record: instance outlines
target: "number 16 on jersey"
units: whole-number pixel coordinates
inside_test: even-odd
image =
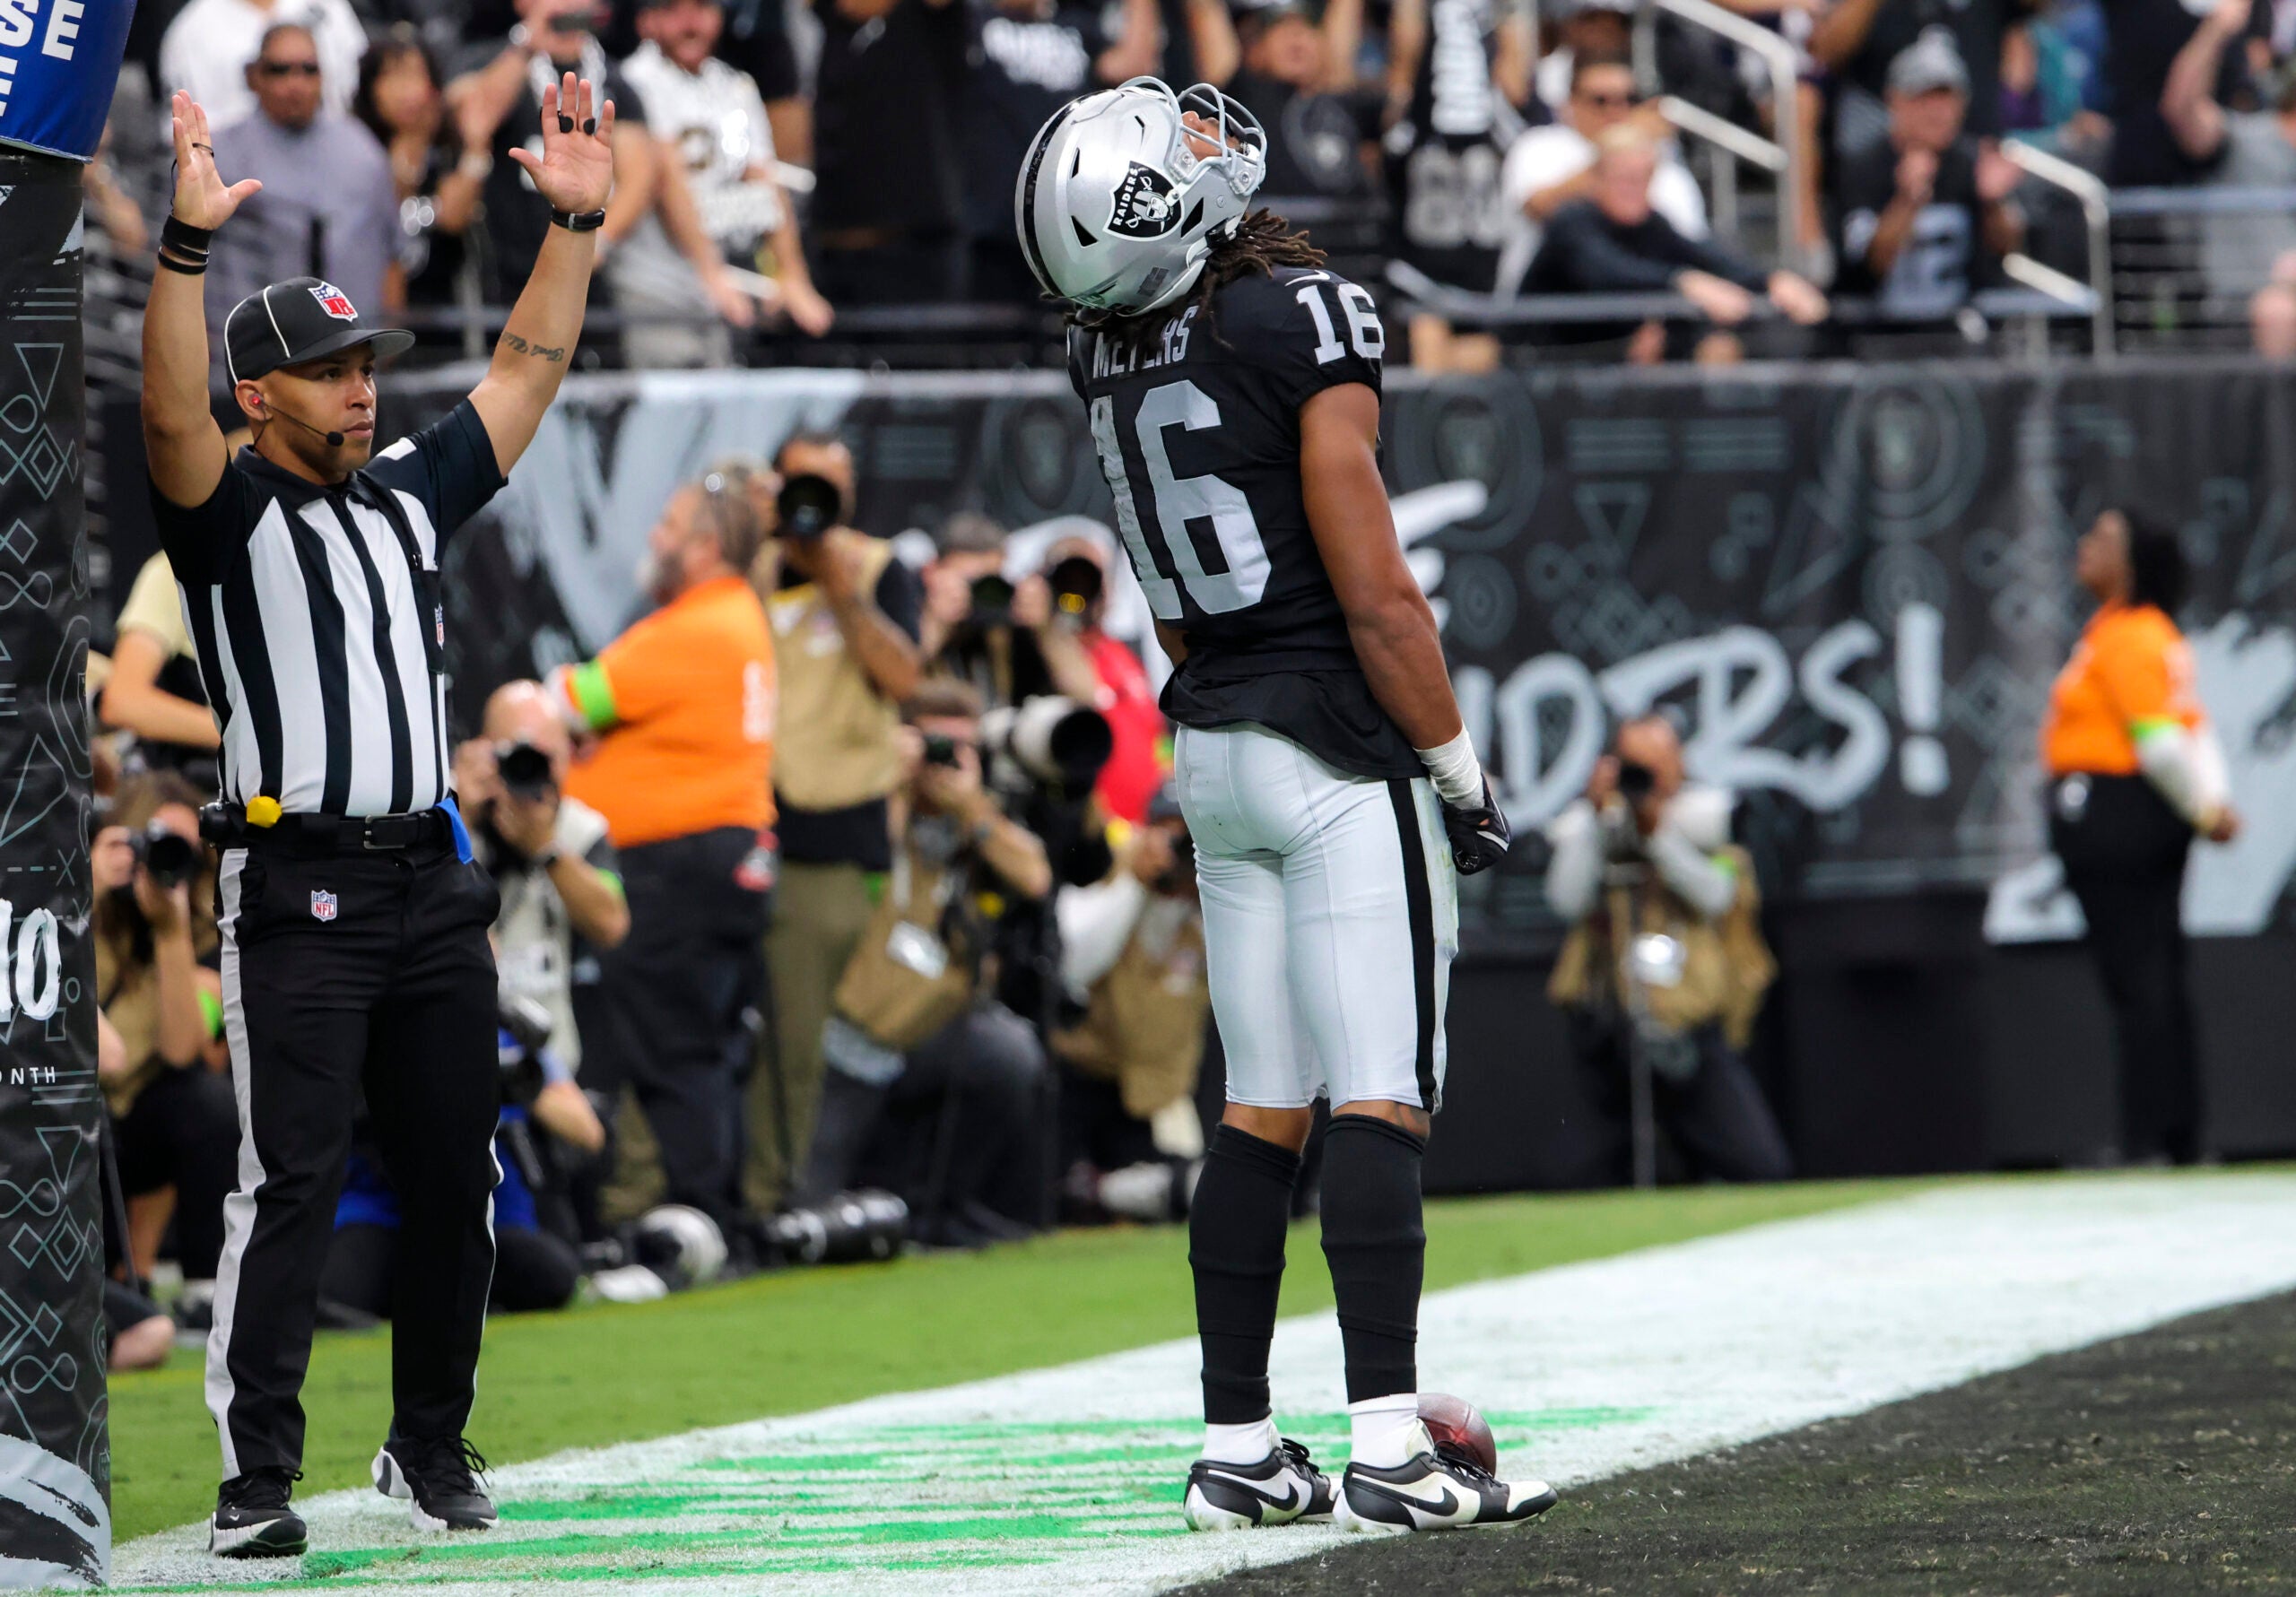
[[[1112,492],[1118,526],[1154,617],[1168,623],[1184,619],[1183,595],[1202,615],[1223,615],[1259,603],[1268,584],[1272,562],[1248,498],[1242,489],[1214,473],[1179,477],[1170,464],[1169,429],[1194,434],[1220,429],[1224,422],[1219,401],[1198,382],[1183,377],[1146,389],[1131,415],[1131,431],[1147,481],[1135,482],[1125,459],[1116,395],[1103,393],[1090,401],[1090,420],[1100,463]],[[1313,361],[1326,366],[1349,352],[1376,363],[1384,354],[1384,330],[1370,296],[1359,287],[1319,273],[1296,280],[1294,298],[1313,326]],[[1202,543],[1193,526],[1209,526]]]

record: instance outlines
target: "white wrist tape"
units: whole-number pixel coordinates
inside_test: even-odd
[[[1463,730],[1457,736],[1435,750],[1416,750],[1440,797],[1446,802],[1465,807],[1479,808],[1484,801],[1484,775],[1467,733]]]

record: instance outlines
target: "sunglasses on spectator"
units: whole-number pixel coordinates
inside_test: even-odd
[[[287,62],[262,61],[257,64],[257,71],[265,77],[277,78],[291,76],[317,77],[322,69],[317,62]]]
[[[1631,108],[1638,102],[1632,94],[1581,92],[1578,97],[1594,108],[1602,109]]]

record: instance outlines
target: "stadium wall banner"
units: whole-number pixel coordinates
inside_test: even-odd
[[[1581,789],[1617,717],[1663,706],[1682,718],[1692,773],[1738,791],[1744,827],[1773,901],[1990,892],[1987,932],[1999,942],[2074,935],[2079,916],[2048,861],[2035,734],[2049,688],[2086,612],[2070,574],[2074,540],[2102,507],[2119,504],[2180,528],[2197,577],[2185,621],[2248,827],[2234,847],[2197,852],[2186,905],[2195,932],[2245,935],[2275,921],[2296,865],[2296,378],[2230,358],[2100,367],[1937,364],[1651,373],[1589,368],[1427,383],[1397,372],[1387,385],[1382,456],[1413,567],[1438,609],[1466,716],[1519,832],[1549,820]],[[631,618],[645,536],[672,487],[726,454],[762,454],[796,427],[838,427],[857,448],[861,525],[891,537],[975,507],[1019,529],[1075,517],[1113,521],[1082,408],[1059,374],[941,377],[795,370],[575,378],[495,507],[450,550],[458,714],[468,716],[497,681],[594,652]],[[1467,930],[1500,940],[1549,930],[1535,849],[1519,849],[1504,868],[1463,884]],[[398,428],[422,424],[466,392],[467,380],[394,395]]]
[[[102,1582],[110,1553],[100,1131],[86,826],[91,763],[83,686],[91,624],[82,470],[84,417],[81,310],[81,168],[71,161],[0,150],[0,1585]],[[0,39],[5,39],[11,6],[0,0]]]

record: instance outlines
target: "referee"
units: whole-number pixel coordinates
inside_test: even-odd
[[[487,938],[498,898],[476,864],[449,793],[439,559],[446,537],[498,491],[552,401],[580,331],[598,227],[612,185],[613,107],[570,73],[544,96],[544,153],[513,151],[555,221],[482,382],[446,420],[375,455],[376,360],[412,344],[410,334],[371,326],[334,286],[308,277],[272,285],[236,306],[222,330],[232,389],[255,442],[230,458],[208,402],[209,351],[199,280],[213,233],[260,185],[218,176],[205,113],[185,93],[172,102],[178,184],[144,321],[143,417],[154,508],[222,736],[222,798],[202,829],[222,850],[218,889],[225,1024],[239,1122],[239,1186],[230,1198],[206,1361],[205,1394],[220,1431],[222,1469],[210,1550],[231,1558],[300,1554],[308,1529],[289,1504],[305,1440],[300,1402],[320,1280],[361,1087],[404,1213],[394,1317],[392,1427],[373,1467],[378,1489],[412,1502],[413,1523],[424,1530],[491,1528],[496,1515],[474,1472],[484,1463],[465,1438],[493,1260],[496,976]]]

